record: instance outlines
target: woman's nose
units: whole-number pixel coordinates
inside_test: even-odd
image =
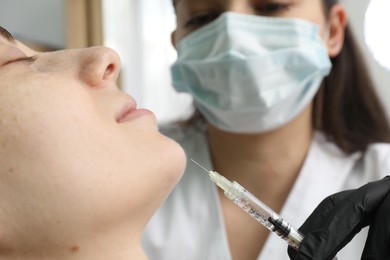
[[[120,68],[120,60],[119,56],[116,52],[111,49],[103,47],[92,47],[82,51],[85,52],[81,55],[80,74],[80,79],[92,87],[101,87],[114,84],[118,76]]]
[[[252,14],[252,15],[256,14],[256,9],[254,5],[253,1],[247,0],[242,0],[238,1],[234,0],[227,3],[227,9],[226,11],[239,13],[244,14]]]

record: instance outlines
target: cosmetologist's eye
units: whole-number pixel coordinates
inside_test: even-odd
[[[281,12],[288,10],[291,6],[291,4],[287,3],[267,3],[259,5],[256,9],[258,13],[265,15],[276,15]]]
[[[219,16],[215,14],[205,14],[203,15],[199,15],[195,16],[190,19],[185,23],[185,27],[191,29],[198,28],[203,26],[211,22],[217,18]]]

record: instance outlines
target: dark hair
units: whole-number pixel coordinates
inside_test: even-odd
[[[314,100],[313,113],[313,123],[315,128],[323,131],[326,136],[340,147],[345,152],[348,154],[358,151],[365,151],[369,144],[379,142],[390,142],[390,128],[386,114],[375,91],[374,85],[367,68],[366,64],[348,25],[345,31],[344,45],[339,55],[332,59],[333,68],[329,76],[325,78],[322,86],[318,92]],[[326,14],[328,15],[331,8],[338,0],[324,0]]]

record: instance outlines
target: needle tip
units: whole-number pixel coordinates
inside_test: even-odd
[[[207,172],[209,172],[209,170],[208,170],[201,165],[197,162],[195,160],[191,159],[191,161],[198,165],[198,166]]]

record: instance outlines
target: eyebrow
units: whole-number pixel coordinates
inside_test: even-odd
[[[0,26],[0,36],[1,36],[10,42],[14,44],[15,44],[15,40],[11,33],[7,31],[7,30]]]

